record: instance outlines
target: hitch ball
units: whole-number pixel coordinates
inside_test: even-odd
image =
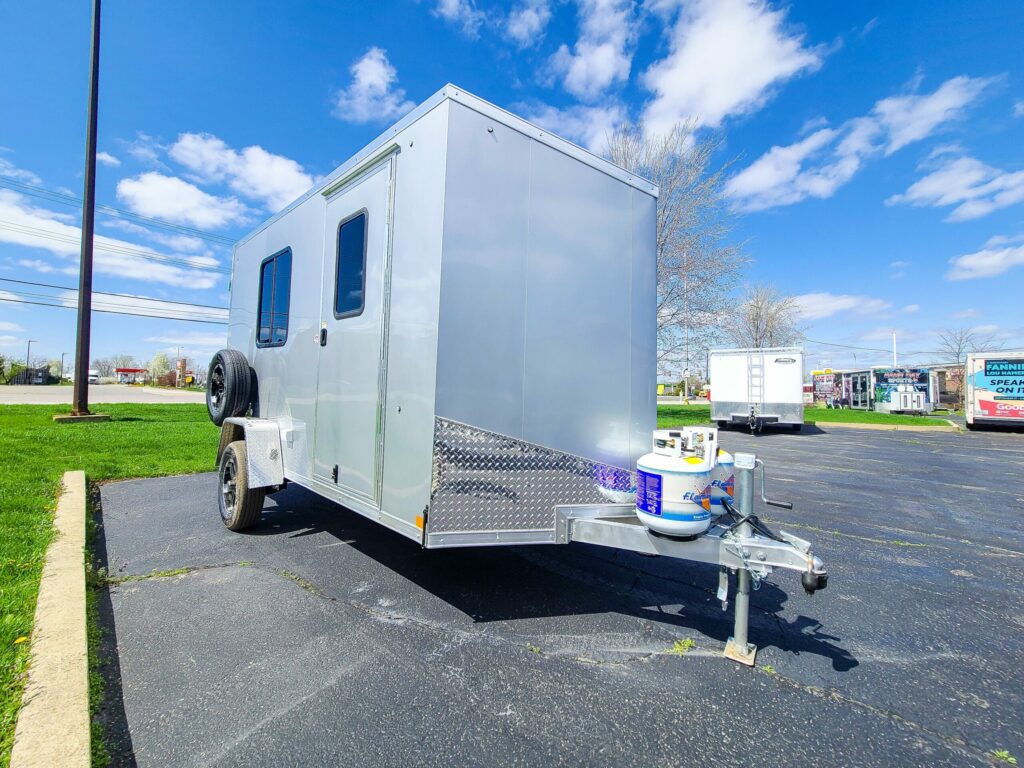
[[[811,571],[806,571],[802,573],[801,582],[803,587],[808,594],[813,594],[815,591],[827,588],[827,572],[815,573]]]

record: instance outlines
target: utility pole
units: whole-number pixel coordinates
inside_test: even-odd
[[[893,367],[894,369],[898,367],[897,359],[896,336],[896,332],[895,329],[892,333],[893,357]]]
[[[29,339],[27,341],[26,363],[25,365],[26,371],[31,368],[30,358],[31,344],[39,340],[35,340]]]
[[[78,297],[78,313],[74,389],[73,393],[72,412],[73,416],[87,416],[89,412],[88,391],[88,377],[90,350],[95,190],[100,40],[101,0],[93,0],[90,89],[88,111],[84,190],[81,235],[80,277]]]
[[[62,383],[65,376],[64,358],[69,353],[65,352],[61,352],[61,365],[60,372],[59,383]]]
[[[685,323],[684,327],[685,339],[685,365],[683,379],[683,402],[688,404],[689,396],[688,381],[690,373],[689,348],[689,338],[690,334],[689,323],[688,301],[689,297],[688,288],[688,251],[684,251],[684,309]]]

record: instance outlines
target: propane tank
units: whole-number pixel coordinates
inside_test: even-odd
[[[718,449],[716,465],[711,472],[710,510],[712,517],[717,517],[725,513],[725,508],[722,501],[733,503],[735,480],[734,460],[733,455],[721,449]]]
[[[718,451],[717,430],[712,428],[687,427],[676,430],[658,430],[654,432],[652,452],[641,457],[637,463],[636,513],[641,522],[652,531],[671,536],[692,537],[704,533],[711,524],[711,472],[715,465]]]

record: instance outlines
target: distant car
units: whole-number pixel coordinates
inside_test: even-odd
[[[99,372],[96,370],[88,370],[88,384],[99,384]]]

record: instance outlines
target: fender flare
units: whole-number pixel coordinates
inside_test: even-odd
[[[250,417],[229,417],[223,422],[217,454],[217,464],[219,465],[223,452],[230,443],[244,439],[247,444],[248,487],[253,488],[281,486],[284,482],[284,467],[279,425],[275,420]]]

